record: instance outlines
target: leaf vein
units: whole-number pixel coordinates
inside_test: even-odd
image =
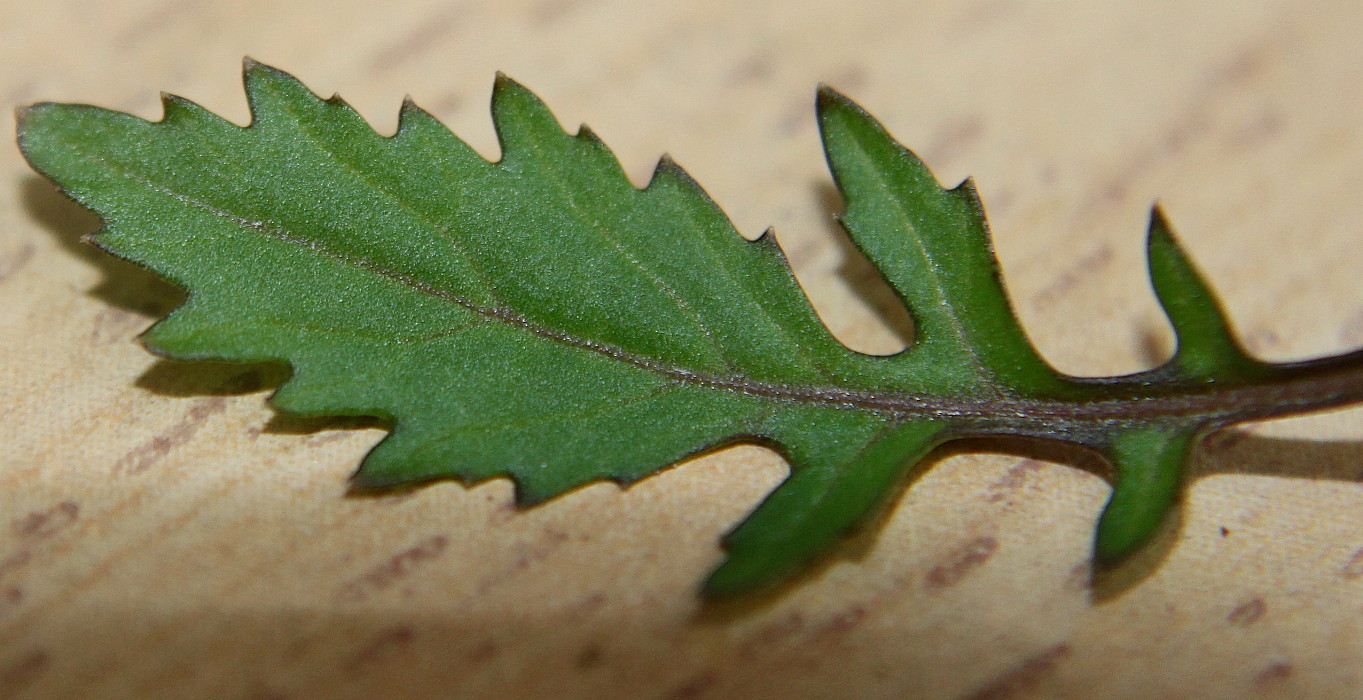
[[[109,160],[86,153],[86,157],[114,172],[184,204],[262,234],[355,267],[418,292],[455,303],[480,316],[506,324],[545,339],[592,352],[683,382],[715,389],[727,390],[770,399],[878,412],[903,418],[918,417],[959,418],[988,423],[996,429],[1027,419],[1069,424],[1126,422],[1224,415],[1226,421],[1268,417],[1288,412],[1327,407],[1363,400],[1363,375],[1350,376],[1347,363],[1362,352],[1295,364],[1292,380],[1231,387],[1200,385],[1176,388],[1168,394],[1150,396],[1146,373],[1096,380],[1071,380],[1081,384],[1110,386],[1144,392],[1137,397],[1096,400],[1035,400],[1005,397],[949,397],[929,394],[915,395],[757,382],[742,376],[719,375],[677,367],[611,346],[545,327],[503,307],[483,307],[453,293],[371,261],[327,248],[318,241],[294,235],[262,221],[252,221],[156,183]]]

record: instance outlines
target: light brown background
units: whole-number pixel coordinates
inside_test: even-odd
[[[781,595],[730,609],[702,610],[695,587],[718,557],[717,538],[785,475],[781,459],[755,446],[730,449],[665,472],[626,491],[598,484],[521,513],[503,480],[468,488],[449,483],[382,498],[346,497],[346,478],[381,431],[279,419],[237,368],[158,362],[132,340],[177,295],[151,277],[75,242],[97,222],[35,178],[11,145],[0,159],[0,697],[185,697],[264,698],[431,697],[1343,698],[1363,696],[1363,413],[1348,411],[1250,428],[1211,442],[1188,492],[1178,531],[1118,576],[1090,589],[1085,564],[1105,482],[1075,467],[986,453],[946,456],[857,547]],[[825,80],[863,102],[950,182],[976,174],[1020,315],[1046,356],[1067,372],[1132,372],[1161,359],[1171,340],[1144,278],[1142,248],[1147,206],[1159,197],[1256,352],[1275,360],[1335,352],[1363,343],[1363,121],[1363,14],[1350,3],[1258,2],[590,2],[9,2],[0,15],[0,102],[7,108],[39,100],[85,101],[158,118],[158,90],[180,93],[244,123],[238,63],[247,54],[295,73],[324,96],[338,90],[382,131],[392,131],[400,98],[408,92],[486,154],[496,154],[486,106],[494,70],[504,70],[541,94],[568,126],[588,119],[641,182],[663,150],[687,166],[750,237],[771,224],[832,331],[859,350],[893,351],[902,316],[830,222],[837,203],[822,163],[811,106],[815,82]]]

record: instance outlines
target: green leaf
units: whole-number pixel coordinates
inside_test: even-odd
[[[851,237],[909,307],[915,323],[915,346],[891,360],[904,368],[906,382],[919,391],[945,395],[988,394],[1000,386],[1040,395],[1059,391],[1059,376],[1035,353],[1012,312],[1001,282],[981,204],[970,180],[951,190],[942,189],[922,161],[894,140],[872,116],[846,98],[826,87],[819,89],[817,104],[828,162],[848,207],[840,218]]]
[[[1136,375],[1102,379],[1068,377],[1052,369],[1031,346],[1009,307],[979,200],[969,181],[948,191],[868,113],[828,88],[819,90],[818,112],[829,163],[848,204],[843,220],[852,238],[908,306],[916,323],[915,343],[897,356],[873,357],[850,351],[827,334],[808,304],[772,236],[746,242],[692,178],[665,157],[644,189],[632,187],[610,150],[586,128],[570,136],[532,93],[502,76],[496,81],[492,109],[503,157],[489,163],[418,106],[404,103],[395,136],[379,136],[340,98],[320,99],[288,74],[248,61],[244,79],[254,121],[240,128],[181,98],[166,95],[158,123],[91,106],[44,103],[21,112],[20,146],[31,164],[106,222],[93,241],[107,251],[148,267],[189,290],[188,301],[143,336],[149,349],[174,358],[287,362],[294,372],[271,400],[281,411],[314,416],[368,415],[386,419],[392,428],[353,477],[361,488],[453,477],[469,482],[509,475],[523,504],[536,502],[603,478],[626,484],[694,454],[738,441],[768,443],[789,458],[792,475],[725,539],[727,558],[706,584],[714,595],[748,591],[796,573],[876,511],[937,445],[959,438],[1001,435],[1059,440],[1096,450],[1113,462],[1116,488],[1097,529],[1096,556],[1117,562],[1150,538],[1170,507],[1198,438],[1229,423],[1328,407],[1363,399],[1363,362],[1358,354],[1279,366],[1257,361],[1242,352],[1211,293],[1156,214],[1150,232],[1151,278],[1178,336],[1178,351],[1166,365]]]

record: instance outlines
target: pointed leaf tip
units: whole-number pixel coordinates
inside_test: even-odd
[[[576,136],[581,140],[588,142],[603,148],[608,147],[600,137],[587,123],[584,122],[579,125]]]
[[[1177,347],[1170,365],[1186,379],[1200,381],[1252,377],[1264,367],[1244,352],[1235,338],[1229,322],[1216,296],[1177,240],[1162,207],[1157,204],[1151,210],[1147,240],[1147,255],[1152,287],[1175,332]]]
[[[816,93],[816,113],[826,152],[831,147],[829,133],[835,121],[847,120],[853,124],[869,126],[876,130],[884,131],[883,126],[863,108],[850,98],[826,84],[821,84]]]
[[[546,135],[568,135],[545,103],[535,94],[522,84],[499,72],[494,86],[491,104],[492,117],[503,152],[521,140],[537,140]]]
[[[247,56],[243,59],[242,68],[242,72],[248,84],[252,78],[270,75],[281,76],[285,76],[295,79],[292,75],[282,70]]]
[[[320,97],[292,74],[257,61],[247,59],[243,66],[243,81],[248,103],[255,124],[268,114],[282,109],[281,105],[289,100],[308,99],[321,101]]]
[[[706,580],[705,593],[713,598],[756,590],[788,577],[831,549],[840,540],[883,508],[898,483],[920,463],[926,454],[946,439],[947,425],[936,421],[916,421],[877,427],[867,422],[871,434],[848,443],[841,453],[832,452],[829,459],[793,465],[790,474],[747,519],[724,538],[727,558]]]
[[[529,93],[530,91],[525,85],[511,77],[506,73],[498,70],[495,75],[493,90],[494,88],[493,98],[495,103],[497,94],[506,91],[511,91]]]
[[[1166,521],[1177,500],[1183,481],[1183,476],[1196,444],[1197,432],[1183,428],[1152,427],[1127,430],[1113,437],[1107,456],[1114,470],[1112,493],[1099,519],[1095,534],[1094,557],[1099,566],[1112,566],[1124,560],[1152,539]]]
[[[858,107],[854,101],[842,93],[826,83],[819,83],[816,89],[816,107],[821,114],[825,110],[835,107]]]
[[[27,128],[30,121],[36,114],[47,106],[54,103],[48,102],[40,102],[31,104],[16,106],[14,112],[19,135],[20,144],[22,145]]]

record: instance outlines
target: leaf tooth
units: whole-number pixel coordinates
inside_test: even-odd
[[[848,97],[828,84],[821,82],[816,86],[816,114],[821,119],[834,109],[861,109],[858,105]]]
[[[964,201],[971,211],[973,215],[978,216],[982,226],[987,227],[987,219],[985,215],[984,206],[979,194],[977,185],[973,176],[968,176],[948,192]],[[992,251],[992,242],[989,243]]]
[[[816,100],[826,159],[847,206],[840,220],[852,241],[905,304],[914,323],[914,345],[886,361],[925,381],[937,392],[949,394],[982,389],[987,383],[1003,383],[1015,390],[1055,396],[1072,395],[1080,390],[1049,366],[1031,344],[1011,308],[973,183],[968,180],[952,190],[945,190],[920,158],[893,138],[886,128],[863,108],[827,86],[821,86]]]
[[[435,148],[441,149],[439,157],[446,157],[455,162],[473,161],[485,165],[490,162],[460,138],[436,117],[414,102],[411,96],[406,96],[399,112],[397,129],[392,138],[396,143],[416,139],[414,145],[424,156],[437,158]]]
[[[580,124],[576,137],[580,140],[595,147],[609,151],[609,148],[600,137],[586,122]]]
[[[325,115],[328,119],[341,122],[344,126],[354,130],[355,134],[379,135],[365,119],[347,102],[337,94],[324,99],[291,74],[247,58],[244,70],[244,83],[253,119],[252,124],[297,123],[304,121],[304,115],[313,116]]]
[[[413,442],[419,442],[419,435],[403,422],[389,416],[381,418],[392,424],[388,434],[368,453],[358,469],[350,478],[350,487],[359,490],[376,490],[414,484],[432,479],[434,474],[439,474],[448,469],[448,465],[435,465],[412,459]],[[271,397],[271,402],[277,405],[282,390]]]
[[[776,231],[774,226],[769,226],[755,239],[750,242],[754,245],[772,250],[784,260],[785,256],[784,250],[780,246],[776,236]]]
[[[1206,381],[1251,376],[1265,366],[1247,354],[1235,338],[1229,322],[1215,295],[1176,239],[1160,205],[1152,207],[1147,242],[1147,252],[1150,278],[1156,295],[1175,332],[1178,347],[1169,364],[1186,378]]]
[[[856,140],[856,134],[863,134],[875,141],[873,145],[861,144],[862,147],[869,147],[893,154],[903,175],[910,178],[915,186],[921,189],[920,196],[943,189],[930,170],[917,154],[894,139],[884,125],[859,104],[826,84],[820,84],[816,98],[816,110],[824,140],[826,155],[835,180],[846,199],[855,196],[844,175],[851,165],[843,161],[843,155],[851,155],[851,150],[834,147],[832,133],[842,133]]]
[[[211,316],[211,312],[205,312],[201,294],[190,290],[184,303],[143,332],[138,339],[148,350],[156,354],[182,360],[209,359],[221,361],[262,361],[271,359],[234,354],[223,347],[223,334],[235,332],[220,324],[215,324],[205,319]],[[188,285],[181,280],[169,277],[178,286],[188,289]],[[106,247],[97,238],[93,243],[102,248]]]
[[[331,108],[335,111],[360,122],[367,124],[357,110],[342,97],[337,93],[333,93],[331,96],[322,101],[326,106]]]
[[[546,136],[569,136],[541,99],[521,84],[499,71],[495,79],[491,105],[492,116],[502,154],[502,160],[515,159],[523,153],[528,154],[536,146],[544,144]]]
[[[738,240],[774,252],[786,265],[784,252],[777,243],[774,227],[769,227],[757,238],[750,241],[745,239],[735,230],[731,221],[709,194],[687,170],[675,161],[670,154],[664,153],[660,158],[647,185],[642,189],[647,192],[671,187],[692,198],[708,213],[719,218],[723,223],[723,232],[719,237],[723,240]]]
[[[705,192],[683,167],[678,164],[669,153],[663,153],[658,160],[649,182],[644,189],[648,190],[671,184],[704,196]]]
[[[588,156],[594,159],[599,168],[598,172],[608,175],[613,179],[623,183],[627,183],[634,188],[618,158],[612,150],[588,124],[582,122],[576,135],[577,141],[586,147]]]
[[[264,122],[271,115],[284,111],[285,101],[296,103],[321,102],[321,98],[305,86],[293,75],[248,57],[243,61],[243,80],[252,117],[252,126]]]
[[[205,108],[197,103],[178,95],[162,92],[160,96],[163,110],[163,116],[159,123],[171,125],[189,125],[210,127],[229,126],[238,126]]]
[[[722,210],[700,183],[682,166],[676,162],[670,154],[664,153],[659,159],[649,183],[644,189],[648,190],[664,186],[672,185],[687,195],[695,198],[705,207],[724,217],[727,223],[727,217]]]
[[[336,370],[323,363],[315,363],[299,358],[263,358],[268,361],[286,363],[291,369],[291,375],[269,399],[272,406],[279,410],[307,417],[342,416],[370,416],[392,424],[397,422],[397,418],[390,409],[378,403],[371,403],[372,398],[361,391],[339,393],[335,389],[339,383]]]
[[[409,94],[404,96],[398,115],[398,125],[393,138],[399,138],[416,129],[429,129],[433,123],[441,124],[436,118],[414,101],[413,97]]]

